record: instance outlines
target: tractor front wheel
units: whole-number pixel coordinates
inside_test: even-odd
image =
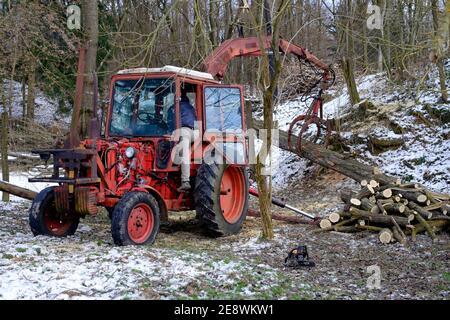
[[[150,194],[143,192],[127,192],[114,208],[112,215],[111,230],[114,243],[121,246],[130,245],[138,245],[151,244],[155,241],[160,225],[160,210],[156,199]]]
[[[197,216],[205,228],[215,236],[220,236],[236,234],[239,232],[246,217],[248,208],[248,198],[249,182],[247,170],[241,167],[224,164],[208,164],[204,163],[198,170],[196,180],[194,193]]]
[[[45,235],[57,237],[64,237],[69,235],[73,235],[76,231],[78,226],[80,217],[74,214],[66,213],[58,213],[55,208],[54,187],[49,187],[42,190],[35,198],[29,211],[29,224],[32,232],[35,236],[40,235]]]

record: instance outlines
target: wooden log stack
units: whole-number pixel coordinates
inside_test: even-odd
[[[396,242],[406,244],[410,236],[414,242],[418,233],[427,233],[434,241],[438,232],[448,230],[450,226],[450,195],[434,192],[419,184],[402,184],[399,180],[394,184],[381,185],[375,180],[368,181],[362,180],[360,192],[347,189],[341,190],[341,198],[345,205],[343,211],[337,213],[333,213],[327,218],[320,221],[320,231],[355,232],[368,231],[377,232],[380,242],[385,244]]]

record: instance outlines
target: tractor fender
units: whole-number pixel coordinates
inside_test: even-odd
[[[160,217],[161,221],[167,221],[168,219],[168,210],[165,202],[163,198],[157,190],[152,187],[148,186],[138,186],[136,187],[131,189],[130,191],[137,192],[145,192],[150,194],[154,196],[158,203],[160,210]]]

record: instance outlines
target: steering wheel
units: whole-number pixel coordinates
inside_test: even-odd
[[[139,120],[147,124],[158,124],[162,121],[160,120],[155,118],[154,114],[150,112],[140,111],[139,110],[137,117]]]

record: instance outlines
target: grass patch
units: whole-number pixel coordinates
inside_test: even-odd
[[[3,260],[4,259],[13,259],[14,257],[14,255],[5,253],[2,255]]]
[[[450,282],[450,272],[444,272],[443,275],[442,274],[444,280],[448,282]]]

